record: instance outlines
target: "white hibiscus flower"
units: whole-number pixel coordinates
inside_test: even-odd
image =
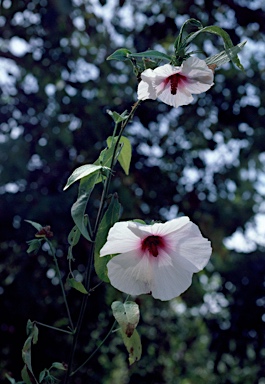
[[[173,66],[168,64],[155,68],[154,70],[148,69],[141,73],[141,81],[138,86],[138,100],[154,99],[158,98],[168,105],[177,107],[191,103],[193,99],[192,94],[199,94],[208,90],[213,84],[213,72],[207,65],[205,61],[194,57],[191,57],[183,62],[181,66]]]
[[[155,298],[162,300],[169,300],[180,295],[191,285],[193,274],[203,269],[208,262],[211,254],[211,246],[209,241],[201,235],[199,228],[186,217],[182,217],[163,223],[156,223],[152,225],[146,225],[131,221],[125,222],[118,222],[110,229],[106,243],[100,251],[100,256],[114,254],[118,254],[109,261],[107,265],[110,282],[114,287],[121,291],[131,295],[150,294]]]

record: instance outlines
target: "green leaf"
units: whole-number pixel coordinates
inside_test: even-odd
[[[75,225],[70,232],[68,236],[68,243],[72,246],[74,246],[78,244],[80,237],[81,234],[77,226]]]
[[[81,233],[87,240],[92,241],[86,225],[85,216],[86,207],[92,191],[99,178],[99,174],[97,172],[92,174],[81,179],[79,187],[79,192],[77,200],[73,205],[71,209],[71,214],[74,221],[77,227]]]
[[[47,372],[47,369],[44,369],[44,370],[40,372],[39,377],[39,382],[41,383],[45,377]]]
[[[164,53],[154,50],[149,50],[139,53],[129,54],[129,58],[148,58],[164,60],[171,61],[171,56],[168,55]]]
[[[129,339],[132,336],[139,321],[140,316],[139,307],[135,302],[132,302],[128,301],[124,303],[117,301],[116,301],[112,303],[111,307],[115,318],[122,330]]]
[[[25,220],[25,222],[28,222],[30,224],[39,231],[44,227],[40,224],[36,222],[28,220]]]
[[[109,282],[106,265],[111,258],[111,255],[102,257],[100,257],[100,250],[106,242],[107,240],[108,233],[111,227],[119,220],[120,216],[121,205],[118,201],[118,198],[116,194],[114,194],[109,205],[107,210],[104,215],[100,223],[97,233],[95,244],[95,252],[94,256],[95,270],[99,278],[105,282]]]
[[[214,34],[222,38],[224,43],[225,51],[228,51],[229,49],[234,47],[234,46],[230,37],[228,33],[221,28],[217,26],[207,26],[194,33],[190,34],[185,40],[185,44],[187,45],[196,37],[201,33],[209,33]],[[234,55],[231,59],[233,62],[239,69],[244,70],[244,69],[237,55]]]
[[[112,147],[108,148],[105,148],[105,149],[101,151],[99,158],[96,160],[94,164],[98,164],[102,166],[107,168],[107,169],[110,168],[112,161],[114,150],[115,149],[113,145]]]
[[[66,366],[63,364],[59,362],[54,362],[52,365],[52,367],[60,370],[67,370]]]
[[[95,173],[99,173],[102,169],[106,170],[106,167],[104,167],[101,165],[90,164],[86,164],[84,165],[79,167],[73,171],[73,172],[68,179],[66,184],[63,190],[65,190],[71,185],[75,182],[87,176],[92,175]]]
[[[126,48],[123,48],[116,50],[114,53],[107,57],[107,60],[118,60],[122,61],[129,60],[129,56],[131,52],[127,49]]]
[[[142,348],[141,341],[140,337],[136,329],[131,337],[127,337],[127,335],[123,332],[121,331],[122,336],[124,344],[129,354],[129,364],[131,365],[135,362],[140,360],[142,352]]]
[[[214,64],[218,67],[228,62],[234,58],[242,49],[246,43],[246,41],[243,42],[233,47],[221,52],[206,59],[205,60],[206,64],[209,65]]]
[[[31,350],[32,344],[36,344],[38,340],[38,329],[35,323],[33,323],[29,320],[28,319],[27,326],[27,334],[29,335],[24,344],[22,351],[22,358],[25,364],[25,365],[22,371],[22,377],[25,382],[30,384],[33,383],[38,383],[35,377],[32,369],[31,356]]]
[[[37,253],[41,246],[42,240],[40,239],[32,239],[34,240],[27,241],[27,243],[29,246],[27,250],[27,254],[28,253],[34,252],[35,254]]]
[[[21,372],[21,376],[25,384],[28,384],[37,383],[37,382],[36,378],[34,381],[34,379],[32,380],[29,374],[28,369],[26,365],[25,364]]]
[[[118,156],[118,160],[126,175],[130,174],[129,173],[129,169],[132,155],[132,149],[131,144],[128,138],[121,136],[120,140],[121,150]],[[113,139],[112,137],[108,137],[107,142],[108,146],[110,147]],[[116,144],[118,137],[115,137],[114,140]]]
[[[81,233],[77,226],[75,225],[70,232],[68,236],[68,242],[70,246],[69,246],[68,250],[68,254],[67,259],[70,260],[74,260],[74,258],[72,252],[73,247],[78,244],[81,234]]]
[[[186,27],[190,24],[194,26],[200,28],[198,29],[203,28],[203,27],[200,21],[192,18],[187,20],[186,20],[182,26],[180,30],[180,32],[174,44],[175,50],[179,51],[178,50],[183,48],[182,39],[183,33]]]
[[[88,294],[88,291],[87,291],[82,283],[77,281],[73,278],[68,278],[70,279],[67,279],[68,284],[73,288],[80,292],[84,294]]]
[[[116,124],[118,124],[123,121],[125,121],[128,117],[129,115],[127,114],[127,110],[125,111],[121,114],[120,114],[115,111],[107,110],[107,112],[113,119]]]

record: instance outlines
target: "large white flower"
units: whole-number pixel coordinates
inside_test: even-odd
[[[191,103],[193,99],[192,94],[199,94],[208,90],[213,84],[213,72],[207,65],[204,60],[193,57],[190,57],[183,62],[181,66],[173,66],[168,64],[155,68],[154,70],[148,69],[141,73],[141,81],[138,86],[138,100],[154,99],[158,98],[167,104],[171,106],[177,107]]]
[[[100,251],[100,256],[114,254],[118,254],[109,261],[107,265],[110,282],[117,289],[131,295],[150,294],[155,298],[162,300],[169,300],[180,295],[191,285],[193,274],[203,269],[209,260],[211,253],[211,246],[209,241],[201,235],[199,228],[186,217],[182,217],[163,223],[156,223],[152,225],[146,225],[130,221],[117,223],[110,229],[106,243]]]

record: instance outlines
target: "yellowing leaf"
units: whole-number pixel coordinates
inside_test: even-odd
[[[138,324],[140,316],[139,307],[135,302],[129,302],[129,301],[124,303],[117,301],[116,301],[112,303],[111,307],[115,318],[125,335],[129,338],[133,335],[135,329]]]
[[[128,337],[123,331],[122,333],[121,331],[124,344],[129,354],[129,364],[131,365],[135,362],[140,360],[142,352],[142,348],[141,341],[140,337],[136,329],[131,337]]]

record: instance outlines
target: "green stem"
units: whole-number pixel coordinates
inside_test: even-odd
[[[99,225],[103,216],[104,212],[105,204],[109,189],[112,174],[112,170],[115,164],[115,160],[121,136],[124,130],[134,114],[141,101],[139,99],[133,106],[126,120],[123,121],[121,125],[121,129],[119,133],[118,138],[115,144],[114,150],[111,161],[110,170],[104,185],[101,197],[100,205],[98,211],[96,219],[92,238],[93,242],[92,241],[91,247],[88,264],[88,267],[84,283],[86,289],[89,291],[89,288],[92,270],[93,264],[93,259],[95,243],[95,240]],[[76,333],[75,331],[67,372],[64,380],[64,384],[67,384],[69,379],[77,370],[76,370],[71,373],[76,348],[79,335],[81,328],[86,307],[88,298],[86,294],[83,298],[76,327]],[[112,328],[111,330],[102,343],[103,343],[112,331]],[[115,133],[118,127],[115,124]],[[100,347],[95,350],[93,354],[97,351]]]
[[[121,125],[121,129],[119,133],[118,138],[115,144],[113,155],[111,160],[110,171],[108,174],[104,187],[103,192],[101,197],[100,206],[98,212],[94,229],[94,237],[96,237],[97,230],[103,215],[106,198],[108,195],[109,188],[112,175],[112,169],[113,169],[116,156],[120,140],[124,130],[130,121],[134,114],[137,108],[140,104],[142,100],[138,100],[133,106],[126,120],[123,121]]]
[[[62,332],[72,335],[73,335],[73,332],[65,330],[55,327],[42,323],[38,321],[33,321],[37,324],[47,328],[51,328],[50,329]]]
[[[100,343],[91,354],[77,369],[70,374],[70,376],[72,376],[79,371],[82,367],[86,365],[89,361],[96,353],[101,347],[113,331],[116,324],[116,320],[115,320],[110,330],[103,340]]]
[[[49,246],[54,260],[56,271],[58,277],[62,292],[64,301],[66,308],[70,325],[71,330],[74,331],[74,327],[69,307],[66,296],[64,286],[62,280],[60,271],[57,259],[55,253],[54,247],[53,247],[51,242],[46,238],[45,239]]]

